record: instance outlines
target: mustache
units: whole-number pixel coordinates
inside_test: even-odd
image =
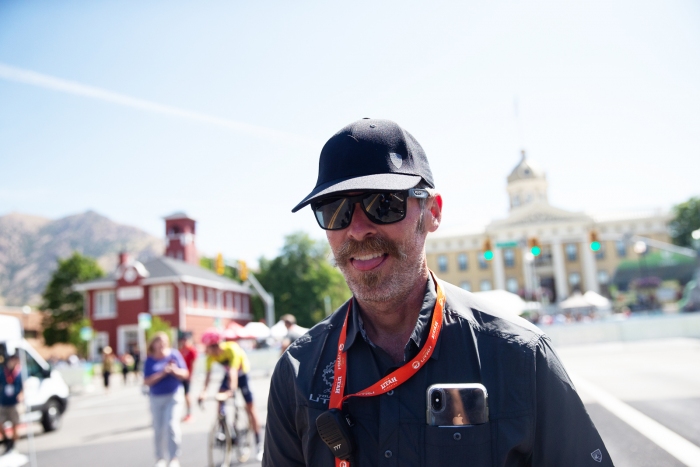
[[[360,241],[349,239],[342,244],[334,254],[334,257],[336,265],[344,265],[348,263],[351,258],[367,254],[378,253],[384,253],[402,260],[406,259],[406,255],[398,243],[380,236],[374,236]]]

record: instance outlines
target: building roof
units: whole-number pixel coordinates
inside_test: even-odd
[[[217,274],[205,268],[172,258],[163,256],[146,261],[143,266],[148,272],[148,277],[142,280],[143,284],[154,284],[175,281],[216,288],[250,294],[250,288],[231,279]],[[89,290],[99,288],[112,288],[116,286],[116,272],[109,278],[102,278],[83,283],[75,287],[76,290]]]
[[[179,211],[165,217],[162,219],[167,220],[184,219],[195,220],[189,216],[184,212],[183,211]]]
[[[229,278],[219,275],[212,271],[199,266],[188,263],[180,260],[164,256],[158,258],[152,259],[144,263],[145,268],[149,271],[150,275],[148,280],[152,282],[156,279],[176,276],[180,276],[182,281],[196,283],[203,281],[213,282],[228,290],[233,290],[245,293],[250,293],[250,289]]]
[[[538,166],[527,159],[524,149],[521,153],[521,160],[511,172],[507,178],[508,184],[518,180],[533,179],[542,179],[546,178],[544,172]]]

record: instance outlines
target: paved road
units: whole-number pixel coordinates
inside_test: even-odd
[[[614,460],[616,467],[670,467],[700,464],[700,340],[677,339],[671,340],[561,348],[559,353],[576,382],[577,387]],[[82,466],[148,466],[153,464],[150,424],[147,399],[140,394],[139,387],[117,385],[109,395],[98,392],[75,398],[59,432],[46,435],[39,433],[35,439],[39,467]],[[210,402],[206,413],[195,409],[195,421],[184,425],[182,466],[204,467],[206,458],[206,433],[213,417],[214,403]],[[258,402],[259,414],[264,418],[269,379],[261,376],[251,380]],[[27,441],[22,441],[19,448],[27,453]],[[195,395],[201,385],[201,377],[194,385]],[[245,465],[261,465],[254,461]],[[678,457],[687,456],[684,463]]]
[[[69,409],[65,415],[62,428],[55,433],[43,434],[38,426],[34,429],[37,465],[41,467],[63,467],[67,466],[84,467],[128,467],[152,466],[155,462],[152,444],[152,431],[147,397],[141,394],[138,384],[122,385],[121,376],[113,376],[112,382],[113,388],[106,395],[101,388],[92,393],[73,398]],[[206,451],[207,433],[214,419],[216,402],[212,400],[205,402],[204,412],[195,403],[193,421],[182,425],[183,435],[181,464],[186,467],[205,467],[207,458]],[[250,385],[257,399],[256,404],[259,416],[264,422],[270,378],[260,375],[250,379]],[[195,399],[202,385],[203,378],[200,373],[192,386]],[[20,443],[20,451],[26,453],[30,439]],[[251,466],[261,466],[260,462],[252,460],[242,465]]]
[[[700,466],[700,380],[700,339],[671,339],[667,340],[592,345],[559,349],[559,353],[576,384],[578,390],[603,438],[617,467],[671,467],[687,465]],[[683,462],[672,454],[681,457]]]

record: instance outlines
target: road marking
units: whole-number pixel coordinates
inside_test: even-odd
[[[690,467],[700,467],[700,448],[671,430],[610,394],[594,384],[570,374],[576,388],[583,390],[602,406],[680,461]]]
[[[27,464],[29,460],[27,456],[16,452],[11,453],[0,456],[0,467],[19,467],[23,466]]]

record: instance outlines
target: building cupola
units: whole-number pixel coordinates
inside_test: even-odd
[[[166,247],[165,256],[173,258],[197,265],[199,264],[199,260],[195,245],[195,227],[196,221],[188,216],[183,212],[178,212],[164,218],[166,231]]]
[[[522,206],[537,202],[542,203],[548,203],[548,185],[545,173],[529,160],[526,156],[526,152],[522,149],[521,154],[521,160],[511,172],[507,179],[507,188],[511,210],[516,209]]]

